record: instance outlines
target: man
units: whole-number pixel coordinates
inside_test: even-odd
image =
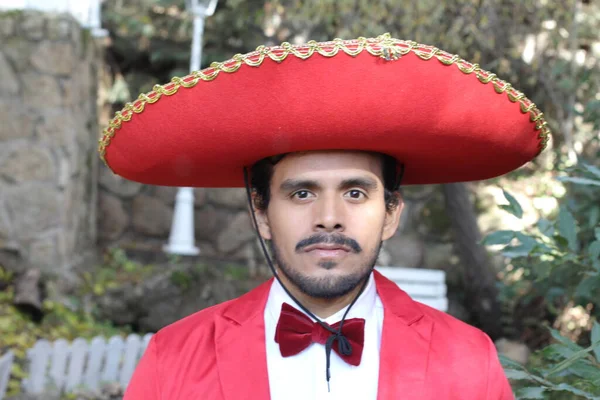
[[[239,298],[208,308],[166,327],[154,335],[127,389],[125,400],[226,399],[446,399],[506,400],[514,398],[488,335],[444,313],[414,301],[396,285],[373,270],[381,244],[396,232],[403,206],[398,185],[436,183],[485,179],[507,173],[535,157],[545,147],[549,132],[540,111],[526,97],[490,73],[443,51],[383,35],[379,38],[263,48],[159,87],[130,104],[114,118],[100,143],[100,155],[115,173],[138,182],[163,185],[218,187],[246,187],[253,219],[274,278]]]

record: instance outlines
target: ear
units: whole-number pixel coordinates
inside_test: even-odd
[[[393,195],[398,197],[398,204],[394,209],[389,212],[386,211],[386,214],[383,229],[382,240],[384,241],[392,237],[396,232],[399,225],[401,215],[404,208],[404,202],[399,192],[394,192]]]
[[[252,205],[255,215],[259,233],[264,240],[271,240],[271,231],[267,214],[267,210],[261,210],[256,207],[257,201],[258,200],[256,192],[252,192]]]

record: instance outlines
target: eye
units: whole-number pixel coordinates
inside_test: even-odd
[[[353,199],[361,199],[367,196],[366,195],[364,192],[363,192],[359,190],[351,190],[346,193]]]
[[[309,198],[312,193],[306,190],[300,190],[298,191],[293,193],[291,197],[294,198],[301,199],[301,200]]]

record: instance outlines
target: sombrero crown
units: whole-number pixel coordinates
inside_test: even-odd
[[[524,94],[477,65],[434,47],[392,38],[388,34],[378,37],[292,45],[288,43],[273,47],[260,47],[251,53],[235,55],[232,59],[192,73],[184,78],[176,78],[129,103],[112,119],[99,144],[100,155],[113,172],[127,179],[149,184],[176,186],[217,187],[243,187],[243,168],[265,157],[291,152],[326,149],[348,149],[380,152],[396,157],[405,167],[403,184],[440,183],[486,179],[504,174],[528,162],[546,147],[550,132],[541,112]]]

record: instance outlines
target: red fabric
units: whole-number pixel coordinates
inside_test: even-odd
[[[276,330],[275,342],[279,343],[281,354],[284,357],[296,355],[313,343],[319,343],[325,346],[327,339],[333,334],[316,322],[313,322],[309,317],[287,303],[283,303]],[[348,340],[352,349],[352,354],[348,356],[340,353],[336,339],[333,343],[332,349],[343,359],[351,365],[357,366],[360,365],[364,344],[364,332],[365,320],[361,318],[353,318],[344,321],[342,329],[342,333]],[[340,322],[330,325],[335,330],[339,329]]]
[[[149,184],[173,186],[243,187],[242,169],[265,157],[288,152],[324,149],[353,149],[373,151],[389,154],[405,164],[404,185],[481,180],[504,174],[521,166],[536,156],[541,146],[540,132],[530,118],[530,112],[522,112],[520,102],[512,102],[506,93],[497,93],[493,83],[483,84],[474,73],[468,74],[460,71],[456,64],[446,65],[435,58],[424,60],[411,52],[394,61],[389,61],[364,51],[354,57],[340,51],[335,56],[327,57],[316,53],[304,60],[291,55],[279,63],[267,57],[258,68],[244,64],[234,73],[221,72],[213,81],[201,81],[192,88],[180,88],[175,94],[162,96],[156,103],[147,104],[141,113],[127,112],[131,119],[122,123],[107,148],[106,161],[113,171],[124,178]]]
[[[187,400],[191,399],[220,400],[270,399],[265,342],[264,311],[272,279],[240,298],[201,311],[164,328],[154,335],[127,388],[124,400]],[[376,288],[384,308],[384,317],[379,367],[378,400],[502,400],[514,400],[512,390],[499,362],[495,347],[487,335],[447,314],[414,301],[394,283],[375,271]]]

